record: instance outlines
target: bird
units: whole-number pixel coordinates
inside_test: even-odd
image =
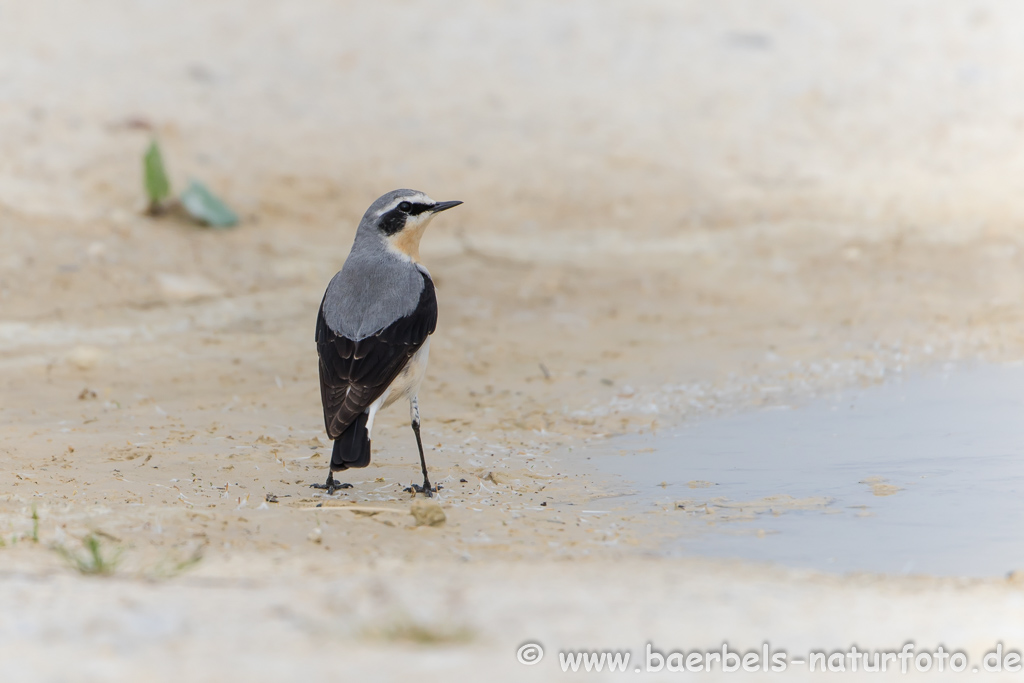
[[[397,188],[373,201],[360,221],[350,252],[341,269],[328,284],[318,313],[315,338],[319,361],[319,377],[326,432],[334,444],[326,483],[311,485],[332,495],[337,489],[352,487],[336,481],[333,473],[368,466],[371,459],[371,436],[376,413],[403,398],[407,398],[423,476],[423,485],[412,484],[409,488],[430,498],[437,490],[430,483],[421,439],[418,393],[426,371],[431,336],[436,328],[438,310],[434,284],[426,267],[420,262],[419,247],[424,230],[437,214],[464,203],[460,201],[435,201],[421,191]]]

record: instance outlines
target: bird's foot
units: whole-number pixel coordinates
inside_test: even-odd
[[[429,481],[424,481],[423,485],[412,484],[404,490],[405,492],[422,493],[428,498],[433,496],[433,494],[438,492],[442,487],[435,487],[431,485]]]
[[[327,495],[333,495],[336,490],[353,488],[352,483],[340,483],[335,481],[332,474],[329,474],[327,481],[322,484],[311,484],[310,487],[316,489],[321,489],[326,491]]]

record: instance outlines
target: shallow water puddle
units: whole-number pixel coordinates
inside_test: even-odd
[[[689,515],[696,531],[672,540],[665,550],[673,555],[694,554],[743,558],[825,570],[979,576],[997,576],[1024,567],[1024,368],[983,366],[970,369],[954,369],[845,393],[800,407],[768,409],[699,423],[655,436],[617,442],[615,450],[592,455],[591,462],[602,470],[624,477],[623,496],[604,503],[665,509],[667,515]]]

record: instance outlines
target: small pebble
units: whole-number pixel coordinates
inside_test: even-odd
[[[416,526],[439,526],[445,523],[446,519],[446,515],[438,502],[423,498],[414,500],[411,506],[410,511],[416,522]]]

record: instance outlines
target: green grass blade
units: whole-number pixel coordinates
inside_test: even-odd
[[[151,143],[144,156],[143,164],[144,168],[144,180],[145,188],[151,207],[156,206],[170,195],[170,185],[163,162],[160,150],[155,139]]]

